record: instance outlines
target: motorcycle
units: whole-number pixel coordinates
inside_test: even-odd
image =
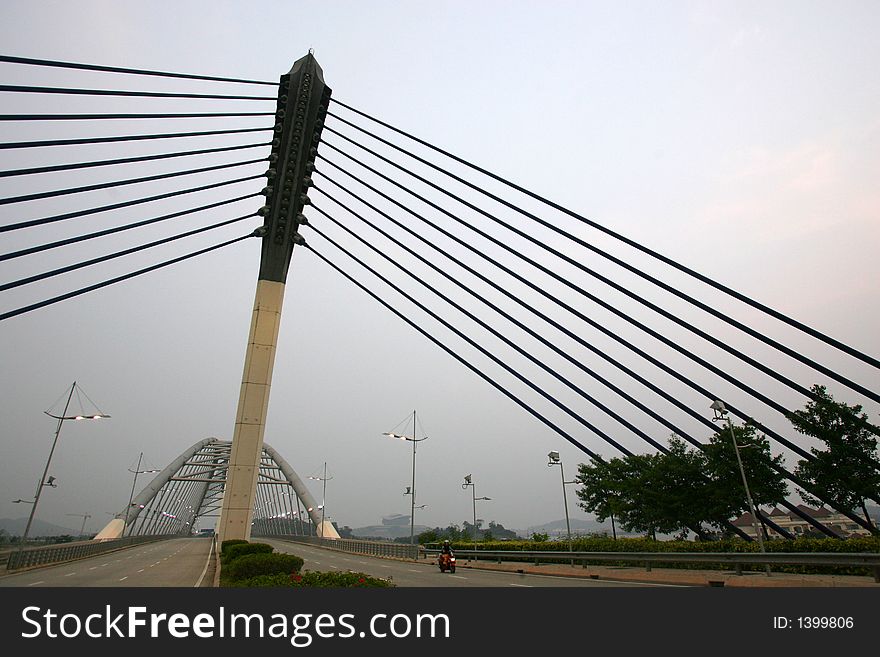
[[[455,571],[455,564],[456,560],[455,556],[451,553],[447,554],[441,553],[438,559],[439,568],[441,572],[445,572],[447,570],[452,573],[456,572]]]

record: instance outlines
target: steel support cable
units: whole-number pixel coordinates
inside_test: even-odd
[[[222,135],[229,134],[240,134],[256,132],[267,132],[275,129],[271,127],[261,127],[259,128],[247,128],[201,131],[197,131],[182,133],[167,133],[140,135],[132,135],[54,140],[48,140],[21,142],[10,142],[0,143],[0,150],[76,145],[96,144],[101,143],[112,143],[130,141],[181,138]]]
[[[662,451],[664,447],[638,428],[564,376],[521,347],[453,300],[407,269],[387,254],[353,232],[312,202],[312,207],[357,240],[402,271],[418,283],[487,331],[521,355],[588,401],[655,448]],[[316,232],[342,250],[340,246],[332,241],[317,228],[312,226]],[[605,440],[617,446],[608,436],[601,434]],[[443,273],[439,268],[432,266],[437,272]],[[356,259],[362,266],[367,267],[361,261]],[[345,251],[348,255],[354,259],[353,255]],[[511,318],[498,309],[509,319]]]
[[[40,192],[14,197],[0,198],[0,206],[30,201],[39,200],[80,193],[161,180],[207,172],[239,167],[268,161],[268,157],[262,157],[238,162],[221,164],[141,177],[88,185],[78,187]]]
[[[277,82],[253,80],[234,78],[172,72],[89,64],[3,55],[0,55],[0,62],[40,66],[118,73],[199,80],[251,84],[257,85],[278,86]]]
[[[657,442],[644,432],[565,377],[522,348],[441,292],[410,271],[388,255],[348,228],[312,202],[312,207],[336,225],[409,276],[414,280],[486,330],[507,345],[591,403],[640,438],[664,454],[669,454],[669,449]],[[525,330],[575,364],[577,361],[543,339],[503,311],[478,295],[474,294],[476,298],[494,309],[507,319]],[[439,273],[456,283],[455,279],[433,264],[419,258]],[[381,233],[418,258],[419,256],[383,231],[377,229]],[[790,538],[794,538],[789,533],[768,520],[773,529]],[[341,207],[354,214],[349,208],[339,202]],[[601,433],[600,437],[607,440],[607,436]],[[323,233],[315,228],[317,232],[327,239]],[[703,449],[698,442],[692,439],[697,446]],[[360,260],[355,259],[360,265],[365,266]],[[462,288],[467,290],[466,286],[459,284]],[[337,243],[330,241],[339,248]]]
[[[315,186],[317,190],[362,221],[457,285],[556,352],[588,374],[592,376],[654,419],[671,429],[702,451],[705,447],[699,441],[602,377],[521,323],[429,261],[419,257],[416,253],[323,190]],[[718,427],[628,368],[581,339],[570,331],[486,277],[402,224],[354,193],[340,186],[344,191],[410,234],[416,237],[448,259],[462,267],[523,307],[565,333],[604,359],[628,374],[703,423],[715,433]],[[782,504],[827,535],[837,537],[831,530],[787,502]],[[778,472],[809,492],[811,487],[784,470],[776,468]],[[450,238],[456,239],[429,221],[424,221]],[[649,439],[648,442],[662,451],[667,451]],[[338,224],[338,222],[317,207],[317,210]],[[338,186],[336,182],[322,174],[328,180]],[[782,535],[787,533],[775,527]],[[813,457],[805,452],[809,458]]]
[[[256,216],[255,211],[251,213],[232,219],[188,231],[172,236],[102,256],[20,279],[0,285],[0,292],[4,291],[73,271],[92,265],[101,263],[175,241],[197,234],[222,227]]]
[[[38,219],[30,220],[0,227],[0,233],[41,225],[98,213],[150,202],[187,194],[198,192],[247,181],[263,178],[265,174],[259,174],[222,182],[209,184],[183,190],[102,206],[87,209]]]
[[[405,316],[356,279],[349,275],[310,245],[306,244],[307,248],[324,262],[408,324],[455,359],[499,391],[563,438],[589,456],[597,463],[605,463],[604,459],[581,443],[563,429],[536,410],[450,348],[444,344],[440,340]],[[731,529],[747,540],[752,540],[746,534],[733,525],[729,525]],[[615,444],[622,453],[632,455],[629,451]],[[372,272],[377,276],[393,287],[395,287],[377,273]],[[417,301],[410,299],[414,304],[419,305]],[[409,296],[399,290],[405,296]]]
[[[148,219],[87,234],[73,237],[4,254],[0,254],[0,262],[63,246],[141,227],[162,221],[218,207],[263,195],[260,191],[251,194],[239,196],[234,198]]]
[[[545,220],[447,171],[408,151],[398,148],[401,152],[441,172],[462,184],[523,215],[580,246],[587,249],[743,332],[817,371],[880,403],[880,396],[861,385],[735,319],[664,282],[617,257],[565,231]],[[819,400],[818,394],[781,375],[777,370],[768,367],[670,313],[663,310],[622,286],[601,275],[536,238],[457,196],[445,188],[430,182],[380,154],[327,126],[327,130],[379,159],[412,176],[556,256],[667,318],[788,386],[794,390],[814,400]],[[371,133],[366,133],[383,143],[393,146],[393,144]],[[346,124],[353,125],[342,119]]]
[[[344,103],[333,97],[331,101],[392,131],[416,142],[515,190],[594,228],[726,294],[843,352],[876,368],[880,368],[880,360],[863,353],[821,332],[700,273],[625,236],[556,203],[430,143],[371,116]],[[334,118],[341,118],[329,112]]]
[[[467,227],[485,239],[509,252],[609,311],[652,336],[695,362],[739,387],[784,414],[788,412],[777,403],[696,355],[688,351],[673,341],[637,321],[601,299],[577,286],[543,265],[512,248],[507,244],[477,228],[471,226],[440,206],[408,189],[404,186],[351,156],[346,156],[364,168],[412,195],[429,206]],[[408,212],[412,211],[343,169],[319,153],[317,157],[343,172]]]
[[[668,366],[604,326],[593,320],[504,265],[491,258],[481,251],[453,235],[353,174],[319,154],[318,157],[382,197],[430,226],[455,242],[479,256],[583,321],[632,351],[665,372],[711,400],[719,398],[713,393],[695,383],[676,370]],[[731,404],[726,404],[728,409],[741,419],[752,424],[785,446],[808,459],[814,458],[811,454],[783,437],[777,432],[750,417]],[[698,420],[715,429],[714,425],[691,409],[647,381],[648,387]],[[568,331],[564,331],[569,335],[588,348],[594,351],[591,347]],[[599,355],[608,360],[602,352],[595,352]],[[337,185],[332,179],[326,178]],[[609,362],[616,363],[612,358]],[[345,188],[340,188],[349,193]]]
[[[114,165],[135,163],[165,159],[232,151],[271,146],[271,141],[258,143],[176,152],[124,158],[120,158],[78,163],[74,163],[0,171],[0,178],[28,175]]]
[[[0,121],[11,121],[15,122],[32,121],[85,120],[150,119],[207,118],[230,117],[274,116],[276,112],[206,112],[192,113],[97,113],[88,114],[84,113],[76,114],[0,114]]]
[[[411,249],[315,184],[314,188],[329,199],[440,274],[482,303],[486,305],[584,372],[592,377],[651,417],[679,435],[690,436],[685,431],[648,407],[568,353],[527,326],[432,262],[420,256]],[[441,249],[428,240],[334,180],[322,174],[329,181],[377,213],[381,215],[443,256],[563,333],[672,403],[684,410],[691,410],[678,400],[606,354],[542,312],[528,304],[519,297],[449,253]],[[694,417],[714,431],[717,427],[707,419],[694,413]],[[691,438],[692,444],[699,445],[698,441]],[[433,223],[427,222],[433,227],[437,228]]]
[[[306,246],[321,259],[366,292],[425,336],[508,397],[558,433],[572,444],[588,455],[600,462],[604,462],[601,456],[591,450],[555,424],[533,409],[476,367],[447,347],[431,334],[405,317],[384,300],[347,274],[307,243]],[[433,317],[502,367],[531,387],[533,384],[527,383],[527,379],[493,357],[454,328],[449,325],[393,284],[376,272],[372,272],[378,277]],[[626,454],[631,455],[629,451],[618,445],[619,450]],[[330,243],[347,253],[333,241],[325,237]],[[349,254],[357,263],[359,261]]]
[[[253,234],[249,234],[175,258],[123,275],[39,302],[0,314],[1,321],[69,299],[156,270],[233,244],[253,236]]]
[[[813,392],[773,369],[655,304],[547,244],[436,184],[367,148],[356,144],[374,156],[449,197],[550,253],[672,322],[702,338],[797,392],[811,399],[817,400],[818,396]],[[797,355],[797,359],[806,364],[812,363],[812,367],[875,401],[880,403],[880,395],[875,393],[843,376],[835,373],[803,356]],[[347,153],[322,139],[328,147],[366,168],[366,165]],[[783,414],[789,411],[766,397],[764,401]],[[458,222],[476,232],[480,232],[464,220],[447,213]],[[420,200],[425,199],[399,183],[395,184]],[[568,282],[570,288],[577,291],[581,289]],[[508,247],[509,251],[516,252]]]
[[[122,90],[70,88],[18,85],[0,85],[0,92],[77,95],[137,97],[169,98],[211,99],[234,100],[253,100],[278,102],[276,96],[267,97],[261,96],[213,94],[169,92],[157,92]]]

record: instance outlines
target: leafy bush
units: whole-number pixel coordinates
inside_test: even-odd
[[[228,549],[228,548],[234,545],[245,544],[249,541],[242,539],[229,539],[222,542],[220,551],[222,556]]]
[[[286,588],[382,588],[395,586],[391,581],[374,577],[358,572],[327,572],[308,571],[289,575],[278,574],[258,576],[248,579],[231,582],[229,586],[254,588],[259,587]]]
[[[245,543],[230,545],[225,551],[221,553],[221,564],[229,564],[234,560],[244,555],[250,554],[267,553],[273,553],[273,547],[264,543]]]
[[[253,553],[239,556],[224,566],[222,575],[226,581],[248,580],[254,577],[279,574],[288,576],[299,572],[304,562],[302,558],[291,554],[269,553]]]

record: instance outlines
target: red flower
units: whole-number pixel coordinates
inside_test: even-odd
[[[302,581],[302,576],[296,573],[292,573],[289,578],[293,581],[298,582]]]
[[[363,578],[359,578],[357,582],[362,584],[365,583],[365,579]]]

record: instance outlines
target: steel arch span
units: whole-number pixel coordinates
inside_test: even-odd
[[[215,529],[222,505],[233,442],[210,437],[192,445],[164,468],[127,506],[97,534],[96,539],[107,539],[133,535],[159,535],[168,534],[191,535]],[[330,538],[340,538],[335,528],[327,519],[322,524],[320,507],[295,471],[280,454],[264,442],[260,459],[250,535],[315,535]]]

